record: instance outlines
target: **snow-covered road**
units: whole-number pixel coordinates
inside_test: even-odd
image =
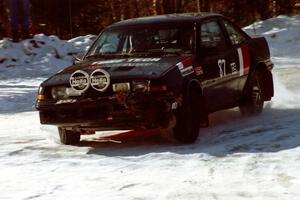
[[[286,200],[297,200],[300,196],[300,86],[300,40],[298,36],[300,31],[300,16],[293,17],[281,17],[256,24],[259,32],[266,36],[270,44],[274,63],[275,61],[274,78],[276,95],[272,102],[266,104],[263,114],[254,118],[243,118],[237,109],[228,110],[215,113],[210,116],[211,127],[201,130],[201,136],[194,145],[175,145],[158,138],[142,138],[121,143],[115,143],[98,141],[96,137],[85,136],[80,146],[64,146],[56,143],[57,137],[57,131],[55,127],[40,125],[38,115],[32,107],[36,90],[39,83],[52,72],[58,69],[48,69],[54,63],[59,63],[59,60],[46,53],[39,57],[39,62],[47,57],[50,61],[42,64],[42,69],[31,76],[29,72],[35,68],[29,64],[23,72],[18,72],[18,64],[13,67],[6,68],[0,64],[1,77],[0,86],[0,200],[59,199],[168,199],[238,200],[242,199],[265,200],[271,199]],[[76,41],[89,44],[86,38],[81,38]],[[65,58],[62,65],[66,65],[69,58]],[[29,56],[20,63],[27,59],[37,59]],[[250,33],[250,27],[245,29]]]

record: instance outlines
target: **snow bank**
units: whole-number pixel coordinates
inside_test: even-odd
[[[55,36],[47,36],[43,34],[39,34],[34,36],[32,39],[28,39],[18,43],[13,43],[11,40],[7,39],[0,40],[0,111],[3,113],[9,113],[29,111],[35,110],[32,107],[35,101],[35,99],[37,88],[42,81],[64,68],[71,65],[74,59],[73,55],[83,55],[87,50],[96,36],[90,35],[78,37],[68,41],[62,40]]]
[[[21,78],[47,77],[63,68],[72,64],[74,59],[73,56],[82,55],[88,48],[91,44],[95,36],[91,35],[84,36],[75,38],[71,40],[67,41],[62,40],[55,36],[47,36],[43,34],[39,34],[30,39],[25,40],[19,43],[14,43],[9,39],[4,39],[0,41],[0,73],[0,79]]]
[[[272,61],[276,64],[276,67],[284,68],[295,67],[300,67],[300,22],[300,14],[292,17],[284,16],[280,16],[263,21],[260,21],[246,27],[244,29],[248,34],[253,35],[260,35],[265,36],[269,44],[272,57]]]

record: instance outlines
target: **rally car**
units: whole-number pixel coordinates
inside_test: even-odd
[[[210,13],[201,14],[174,14],[125,20],[114,24],[106,28],[102,31],[81,61],[54,75],[40,85],[36,103],[36,107],[40,115],[40,122],[44,124],[57,125],[62,144],[75,144],[81,141],[79,135],[104,130],[129,129],[133,130],[158,128],[164,134],[171,134],[176,141],[183,143],[192,143],[197,139],[200,127],[208,127],[208,115],[213,112],[238,106],[244,115],[256,115],[262,112],[264,101],[269,101],[273,96],[273,80],[271,71],[273,67],[267,42],[263,37],[251,37],[222,15]]]

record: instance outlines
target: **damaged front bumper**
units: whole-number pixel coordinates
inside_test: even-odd
[[[180,102],[180,98],[176,97],[172,94],[167,93],[165,94],[148,94],[127,95],[118,94],[107,97],[100,97],[96,99],[86,98],[88,99],[71,99],[55,101],[56,100],[38,100],[36,103],[36,107],[39,111],[41,124],[45,124],[54,125],[62,127],[69,127],[90,130],[136,129],[146,129],[150,128],[163,127],[167,126],[170,118],[177,108],[177,106]]]

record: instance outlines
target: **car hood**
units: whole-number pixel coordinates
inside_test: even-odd
[[[53,84],[62,84],[62,82],[69,82],[70,75],[75,72],[79,70],[87,72],[89,74],[98,69],[101,69],[107,72],[110,76],[111,80],[126,79],[135,79],[133,78],[142,79],[153,79],[158,78],[166,74],[167,72],[176,67],[177,64],[186,60],[191,60],[191,56],[165,56],[163,57],[144,57],[126,58],[104,59],[89,59],[85,60],[80,63],[66,68],[62,71],[48,79],[45,83],[52,85]]]

